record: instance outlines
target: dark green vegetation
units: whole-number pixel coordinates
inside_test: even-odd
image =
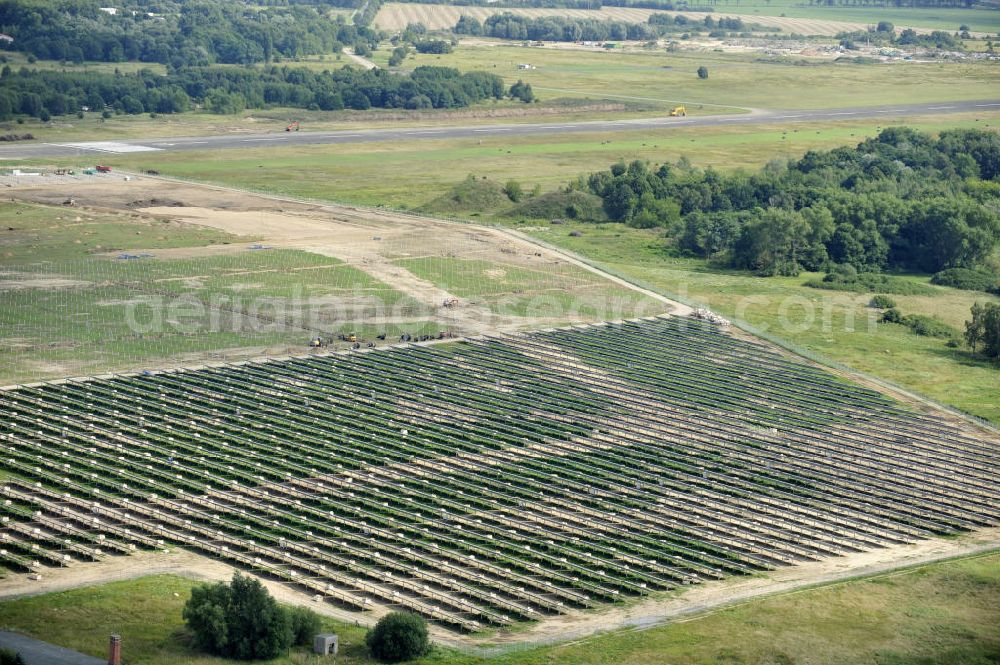
[[[309,69],[272,66],[265,69],[242,69],[219,67],[185,68],[164,77],[146,70],[131,74],[111,74],[87,72],[63,72],[23,69],[0,76],[0,119],[8,119],[16,114],[43,117],[75,113],[84,106],[94,110],[113,108],[116,112],[135,114],[146,112],[173,113],[187,111],[192,103],[204,104],[208,110],[218,113],[236,113],[245,109],[278,106],[329,110],[383,108],[448,108],[463,107],[487,99],[501,99],[505,93],[504,81],[497,75],[481,72],[460,73],[457,69],[431,66],[420,67],[405,75],[390,74],[383,70],[361,70],[349,67],[318,72]]]
[[[265,573],[357,610],[376,602],[467,631],[539,618],[569,607],[587,608],[694,583],[996,523],[998,454],[992,434],[962,429],[700,321],[672,318],[404,348],[25,387],[1,393],[3,469],[14,475],[3,489],[16,536],[7,542],[4,566],[22,569],[28,556],[51,562],[72,538],[76,557],[99,558],[92,542],[113,553],[131,542],[147,547],[176,544]]]
[[[770,165],[757,173],[720,173],[712,169],[698,170],[686,164],[662,165],[652,171],[644,162],[620,163],[574,184],[601,197],[608,217],[638,227],[667,227],[674,243],[681,250],[764,275],[795,275],[804,270],[821,270],[836,265],[849,265],[859,272],[877,272],[888,268],[932,273],[952,267],[974,268],[983,265],[1000,240],[1000,219],[994,206],[1000,187],[1000,136],[990,131],[944,131],[936,138],[905,128],[890,128],[852,148],[807,152],[802,158]]]
[[[427,654],[430,648],[427,625],[423,618],[415,614],[404,612],[391,612],[380,619],[375,626],[366,636],[366,643],[372,656],[381,662],[392,663],[412,660]]]
[[[987,303],[983,305],[977,303],[972,307],[970,320],[966,322],[965,340],[974,351],[980,350],[983,355],[994,359],[1000,357],[1000,306],[995,303]]]
[[[825,275],[822,280],[809,280],[803,283],[806,287],[837,291],[843,291],[859,293],[880,293],[900,295],[933,295],[937,292],[931,287],[903,277],[871,272],[858,273],[856,268],[851,264],[840,264]]]
[[[931,283],[971,291],[982,291],[1000,294],[1000,273],[983,269],[952,268],[937,273],[931,277]]]
[[[344,46],[377,45],[379,34],[368,28],[349,25],[342,18],[332,19],[326,10],[331,3],[295,3],[288,6],[257,7],[218,0],[175,1],[130,0],[113,6],[118,10],[112,15],[99,9],[107,4],[96,0],[8,0],[0,4],[0,25],[14,42],[2,42],[2,48],[21,51],[39,58],[77,62],[89,61],[166,63],[173,67],[200,66],[215,63],[250,64],[306,55],[339,52]]]
[[[0,665],[26,665],[20,654],[10,649],[0,648]]]
[[[321,626],[319,616],[306,608],[285,609],[278,605],[259,581],[236,572],[229,584],[221,582],[193,587],[182,616],[192,634],[194,647],[210,654],[242,660],[271,660],[287,652],[292,645],[307,646]]]
[[[482,23],[473,17],[462,16],[453,29],[456,34],[519,40],[576,42],[581,41],[636,40],[644,41],[659,39],[665,35],[696,32],[700,29],[707,31],[710,37],[719,38],[762,29],[758,26],[746,25],[740,18],[707,16],[701,21],[692,20],[683,15],[653,14],[646,23],[629,23],[599,19],[587,19],[560,17],[543,17],[535,18],[509,13],[491,15]]]

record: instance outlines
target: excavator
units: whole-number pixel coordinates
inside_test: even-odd
[[[686,117],[686,108],[683,106],[677,106],[670,111],[670,117]]]
[[[286,132],[296,131],[296,132],[300,130],[300,125],[299,121],[294,121],[285,127]]]

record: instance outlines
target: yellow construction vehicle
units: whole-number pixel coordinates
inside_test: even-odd
[[[358,340],[357,335],[353,333],[352,333],[347,336],[346,342],[347,341],[353,343],[357,342]]]
[[[682,117],[686,116],[686,108],[683,106],[677,106],[670,111],[670,117]]]

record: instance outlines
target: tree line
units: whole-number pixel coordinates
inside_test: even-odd
[[[52,116],[76,113],[86,106],[89,110],[133,114],[148,112],[178,114],[198,104],[215,113],[235,113],[247,108],[282,106],[320,110],[384,108],[454,108],[467,106],[489,98],[500,99],[507,93],[502,78],[484,71],[462,73],[454,68],[423,66],[406,75],[392,74],[380,69],[365,71],[349,67],[319,73],[309,69],[272,66],[263,68],[199,67],[181,69],[165,77],[145,69],[134,74],[32,70],[25,68],[15,71],[6,65],[0,73],[0,120],[21,114],[46,120]]]
[[[112,14],[100,10],[101,0],[6,0],[0,4],[0,27],[14,42],[0,42],[2,48],[21,51],[39,58],[73,62],[94,61],[114,62],[131,61],[164,63],[176,67],[214,64],[250,64],[314,54],[338,52],[345,46],[365,45],[373,49],[381,39],[379,33],[369,27],[347,24],[343,17],[331,18],[325,6],[299,3],[275,7],[260,7],[221,0],[128,0]]]
[[[878,46],[916,46],[926,48],[930,48],[954,50],[964,50],[965,47],[960,38],[946,32],[938,30],[925,34],[921,34],[910,28],[904,29],[897,35],[893,23],[881,20],[875,27],[867,30],[841,33],[837,36],[842,46],[853,49],[857,43],[866,43]],[[964,35],[968,36],[966,27],[962,26],[965,30]]]
[[[466,15],[461,16],[453,29],[456,34],[481,35],[497,38],[518,40],[575,42],[580,41],[631,40],[645,41],[656,39],[666,34],[694,32],[704,29],[714,36],[724,36],[731,32],[740,33],[762,29],[758,26],[747,25],[739,18],[722,17],[718,19],[708,16],[699,21],[688,18],[682,15],[652,14],[646,23],[638,23],[552,16],[535,18],[505,12],[490,16],[482,23],[476,18]]]
[[[829,270],[836,265],[849,265],[862,274],[894,269],[933,273],[950,268],[980,269],[1000,240],[1000,220],[996,203],[1000,194],[1000,135],[989,131],[953,130],[942,132],[938,138],[906,128],[890,128],[852,148],[807,152],[801,159],[771,163],[759,172],[722,174],[710,168],[699,170],[685,162],[651,168],[645,162],[619,163],[570,186],[598,195],[609,218],[638,227],[663,227],[676,248],[732,267],[753,270],[763,275],[794,275],[803,270]]]

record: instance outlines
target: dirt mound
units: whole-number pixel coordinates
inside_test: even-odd
[[[158,207],[187,207],[187,204],[181,201],[169,199],[163,199],[154,197],[152,198],[144,199],[132,201],[125,204],[126,207],[135,209],[139,208]]]

